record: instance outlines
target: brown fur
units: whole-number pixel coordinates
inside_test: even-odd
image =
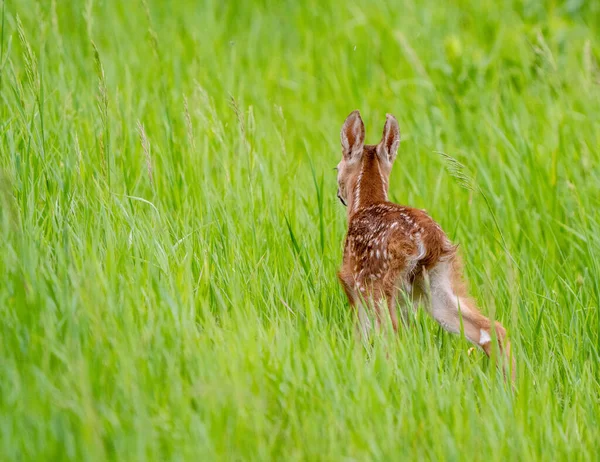
[[[400,139],[398,123],[388,114],[381,142],[377,145],[364,145],[365,129],[357,110],[347,117],[341,132],[343,155],[338,168],[338,197],[348,208],[348,229],[344,246],[343,263],[338,276],[351,305],[358,311],[362,332],[366,335],[367,311],[374,310],[376,326],[380,326],[388,315],[394,330],[398,329],[397,303],[402,306],[405,319],[408,309],[405,302],[407,295],[416,304],[422,301],[430,305],[429,312],[447,330],[458,333],[462,325],[466,337],[490,355],[492,333],[510,364],[510,348],[505,329],[497,321],[492,329],[491,321],[478,311],[474,302],[468,295],[466,286],[463,280],[460,260],[456,250],[442,229],[425,211],[392,203],[387,200],[389,177]],[[382,306],[388,307],[385,314]]]

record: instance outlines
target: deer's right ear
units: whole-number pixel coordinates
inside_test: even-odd
[[[395,117],[390,114],[387,114],[383,132],[383,136],[381,141],[377,146],[377,152],[380,157],[391,164],[395,160],[400,141],[400,134],[398,122]]]
[[[341,141],[344,157],[348,160],[358,159],[362,154],[364,146],[365,134],[365,127],[358,110],[354,110],[346,119],[341,130]]]

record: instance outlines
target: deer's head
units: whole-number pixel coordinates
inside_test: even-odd
[[[365,128],[358,109],[347,117],[341,129],[342,158],[337,167],[338,190],[337,195],[341,202],[348,207],[349,215],[361,208],[375,202],[387,200],[389,177],[397,152],[400,141],[400,133],[398,123],[394,116],[387,114],[381,141],[376,145],[365,145]]]

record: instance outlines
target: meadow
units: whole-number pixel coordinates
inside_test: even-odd
[[[0,461],[95,460],[314,461],[413,460],[599,460],[600,437],[600,3],[591,1],[325,1],[237,1],[0,0]],[[463,338],[446,333],[422,311],[394,338],[376,338],[371,349],[358,344],[353,333],[353,317],[335,275],[341,260],[347,212],[337,200],[335,167],[341,155],[339,130],[347,114],[360,108],[370,143],[378,143],[387,111],[398,118],[403,139],[390,182],[390,200],[426,209],[460,246],[469,285],[483,312],[501,320],[509,332],[518,366],[515,389],[507,385],[495,365]]]

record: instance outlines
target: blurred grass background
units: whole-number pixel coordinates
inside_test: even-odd
[[[0,0],[2,15],[0,45],[0,460],[501,460],[596,460],[599,444],[600,270],[600,2],[579,1],[497,1],[217,2]],[[420,312],[413,328],[367,352],[353,341],[351,314],[336,279],[346,222],[345,211],[335,198],[340,126],[348,112],[361,109],[369,143],[378,142],[387,111],[399,118],[403,139],[389,187],[392,200],[426,209],[462,248],[471,287],[484,312],[499,318],[510,332],[519,366],[516,392],[508,390],[493,365],[463,339],[447,334]],[[439,151],[460,161],[473,187],[464,189],[448,171]]]

